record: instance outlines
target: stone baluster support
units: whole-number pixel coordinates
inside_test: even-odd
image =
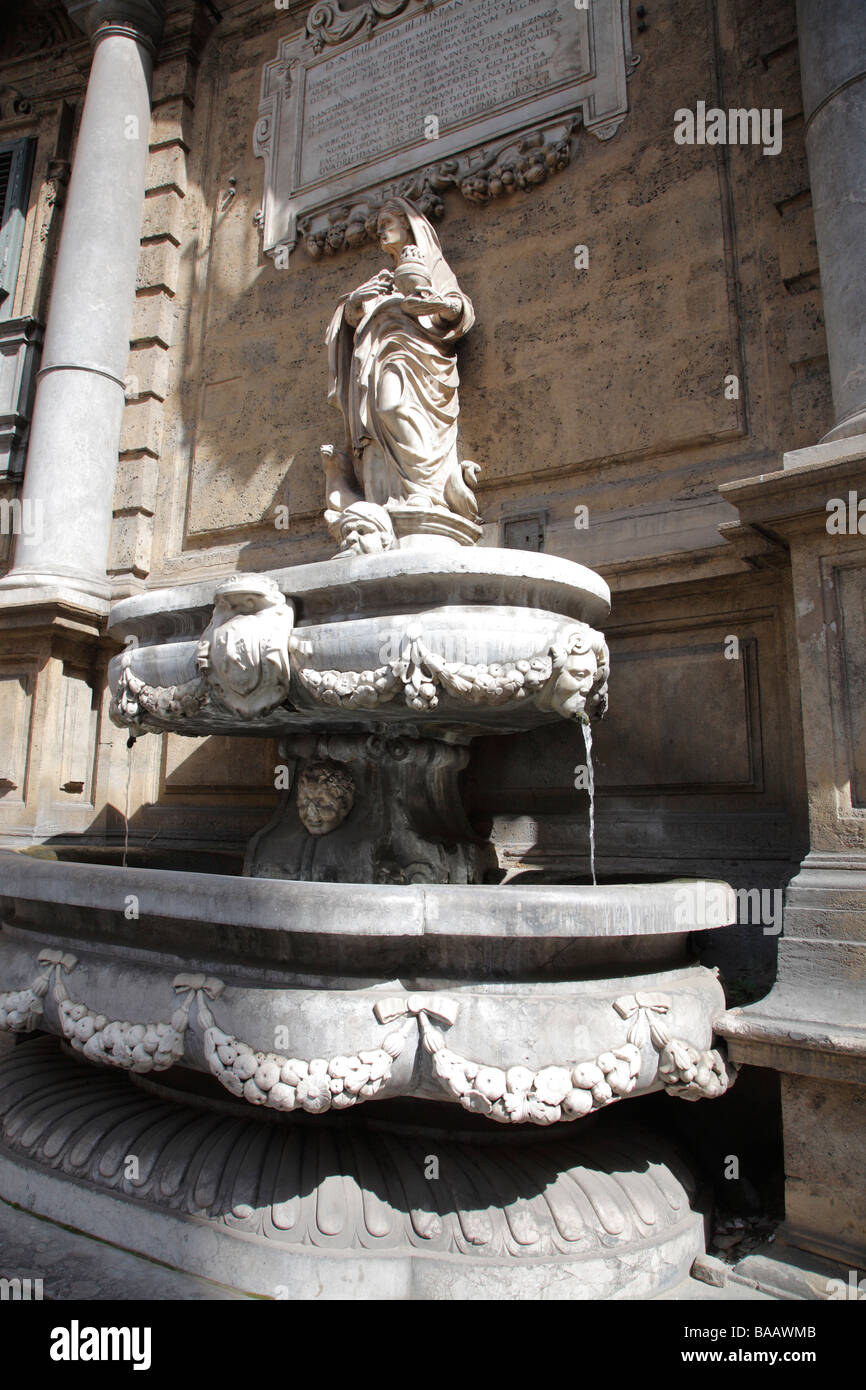
[[[66,0],[70,16],[92,37],[93,57],[73,166],[51,296],[22,495],[22,514],[35,519],[17,539],[14,567],[0,584],[0,603],[42,602],[64,596],[86,608],[106,612],[110,589],[106,570],[133,307],[150,124],[150,95],[153,60],[164,17],[162,0]]]

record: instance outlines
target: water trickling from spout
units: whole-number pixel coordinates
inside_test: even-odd
[[[595,859],[595,830],[594,797],[594,773],[592,757],[592,734],[589,719],[584,719],[582,724],[586,758],[589,801],[589,830],[590,866],[593,886],[597,886]]]
[[[124,818],[124,844],[122,862],[122,867],[126,869],[129,843],[129,819],[131,784],[132,760],[132,752],[136,739],[134,735],[130,735],[126,744],[128,752],[127,758],[126,773]]]

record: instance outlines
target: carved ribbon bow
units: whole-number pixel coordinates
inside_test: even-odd
[[[58,949],[49,948],[40,951],[38,957],[39,964],[50,965],[57,965],[70,972],[77,964],[77,957],[69,953],[65,953]]]
[[[647,1029],[652,1042],[656,1049],[660,1051],[669,1041],[668,1029],[661,1025],[659,1016],[667,1016],[671,1007],[671,999],[669,995],[657,992],[647,992],[643,991],[621,996],[613,1002],[613,1006],[622,1018],[631,1020],[627,1034],[628,1042],[640,1046],[639,1034]]]
[[[430,1024],[428,1014],[449,1027],[456,1021],[459,1009],[456,1002],[442,995],[414,993],[408,996],[393,996],[378,1001],[374,1007],[374,1013],[381,1023],[392,1022],[401,1017],[417,1017],[419,1027],[426,1050],[432,1054],[444,1046],[444,1039],[440,1031]]]
[[[173,981],[173,987],[176,993],[187,993],[181,1008],[188,1018],[193,1000],[197,998],[199,1024],[205,1029],[215,1027],[213,1017],[202,996],[206,996],[211,1000],[218,998],[225,988],[224,982],[216,977],[209,977],[202,974],[178,974]]]
[[[409,1015],[429,1014],[449,1026],[455,1022],[460,1008],[456,1002],[440,995],[415,993],[408,996],[394,996],[379,1000],[373,1008],[378,1021],[384,1024]]]
[[[52,974],[56,968],[53,996],[57,1002],[68,997],[66,989],[61,977],[61,971],[71,972],[79,963],[76,956],[56,948],[45,948],[38,953],[38,963],[47,967],[32,987],[36,996],[44,996],[47,992]]]

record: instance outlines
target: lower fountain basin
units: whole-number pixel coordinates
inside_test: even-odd
[[[725,884],[685,882],[585,887],[321,884],[55,862],[1,852],[0,1029],[55,1032],[87,1060],[143,1074],[181,1067],[216,1078],[228,1093],[265,1108],[316,1114],[399,1095],[451,1102],[500,1122],[545,1124],[580,1118],[616,1100],[662,1088],[689,1098],[721,1094],[731,1078],[711,1042],[725,998],[714,973],[694,964],[688,953],[688,932],[724,926],[735,919],[734,893]]]

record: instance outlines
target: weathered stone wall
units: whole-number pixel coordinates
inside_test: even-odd
[[[581,133],[570,168],[539,188],[479,208],[450,193],[440,230],[450,259],[476,306],[478,322],[462,349],[463,452],[481,462],[484,516],[490,522],[531,502],[548,508],[552,551],[596,555],[596,540],[568,534],[576,499],[592,507],[594,529],[623,508],[654,510],[713,496],[714,483],[820,435],[828,411],[815,257],[801,136],[793,6],[728,5],[696,0],[657,15],[637,46],[642,60],[630,84],[632,111],[618,134],[605,144]],[[229,11],[206,45],[187,131],[169,130],[168,93],[182,82],[174,61],[157,69],[154,144],[139,295],[141,343],[172,341],[164,428],[180,455],[163,469],[189,483],[186,499],[165,497],[150,570],[161,577],[234,557],[265,566],[284,561],[287,536],[273,527],[276,504],[290,505],[293,559],[327,553],[317,450],[339,424],[326,402],[325,328],[338,296],[378,266],[380,254],[370,247],[313,263],[300,248],[281,272],[262,256],[253,218],[261,199],[263,170],[250,145],[262,67],[284,34],[302,21],[245,5]],[[672,112],[701,98],[710,104],[780,106],[786,119],[783,152],[774,158],[753,147],[677,146]],[[147,405],[130,404],[129,438],[145,438]],[[741,377],[740,400],[726,400],[723,380],[730,371]],[[589,246],[589,270],[574,270],[574,246]]]

